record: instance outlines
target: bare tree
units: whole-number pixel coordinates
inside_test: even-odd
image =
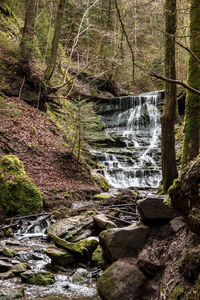
[[[166,81],[165,88],[165,99],[163,113],[161,117],[162,137],[162,165],[163,187],[165,193],[168,189],[171,184],[172,184],[174,179],[178,177],[178,174],[176,164],[175,144],[174,127],[176,116],[176,103],[177,91],[175,83]],[[167,78],[176,79],[175,51],[175,45],[176,23],[176,0],[165,0],[165,28],[166,32],[165,37],[165,74]]]

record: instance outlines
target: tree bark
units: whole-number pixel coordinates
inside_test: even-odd
[[[176,99],[177,95],[176,84],[171,82],[165,82],[165,99],[163,113],[161,117],[162,139],[162,167],[163,185],[163,189],[165,193],[173,182],[174,179],[178,177],[178,174],[176,164],[175,144],[174,127],[176,116]],[[167,78],[176,79],[175,56],[175,44],[176,22],[176,0],[166,0],[165,5],[165,63],[165,75]]]
[[[182,168],[186,164],[192,160],[199,154],[200,150],[200,97],[188,91],[187,93],[186,102],[185,122],[184,133],[184,142],[182,160]],[[200,17],[199,19],[200,11],[200,0],[191,0],[190,13],[190,50],[194,55],[190,54],[189,61],[188,84],[189,85],[198,90],[200,90],[200,64],[195,60],[194,54],[200,60]]]
[[[52,42],[51,52],[48,64],[46,71],[45,77],[46,81],[49,81],[53,74],[56,64],[57,55],[59,43],[60,36],[63,22],[63,16],[64,12],[65,0],[59,0],[57,11],[57,13],[55,25],[54,34]]]
[[[29,65],[31,62],[33,57],[34,49],[34,41],[35,27],[37,11],[37,6],[38,0],[26,0],[26,7],[25,20],[23,29],[21,42],[20,46],[21,50],[21,56],[25,65]]]

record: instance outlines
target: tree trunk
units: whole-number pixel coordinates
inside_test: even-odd
[[[65,4],[65,0],[59,0],[59,4],[58,4],[56,20],[54,34],[52,42],[51,52],[48,64],[46,71],[45,78],[48,81],[52,77],[56,64],[57,55],[59,43],[59,40],[61,32],[63,20],[64,8]]]
[[[190,161],[194,159],[200,152],[200,97],[189,91],[187,91],[186,104],[185,122],[184,133],[184,142],[182,160],[182,168]],[[190,15],[190,49],[193,54],[200,60],[200,0],[191,0]],[[191,54],[189,58],[189,62],[188,85],[189,85],[198,90],[200,90],[200,65]]]
[[[26,6],[25,21],[23,29],[21,42],[20,46],[21,50],[21,56],[25,65],[29,65],[31,62],[33,57],[34,49],[34,41],[35,27],[37,11],[37,4],[38,0],[26,0]]]
[[[163,113],[161,118],[162,134],[162,165],[163,187],[165,194],[169,187],[173,182],[174,179],[178,177],[178,174],[176,165],[175,144],[174,127],[176,115],[176,97],[177,95],[176,84],[169,82],[165,82],[165,99]],[[166,0],[165,5],[165,63],[165,75],[167,78],[176,79],[175,58],[175,44],[176,22],[176,0]]]

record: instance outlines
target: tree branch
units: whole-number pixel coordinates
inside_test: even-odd
[[[187,47],[183,45],[177,41],[176,40],[176,44],[183,48],[184,49],[188,52],[189,52],[189,53],[200,65],[200,59]]]
[[[189,91],[199,96],[200,96],[200,90],[198,90],[188,85],[181,81],[177,80],[170,79],[163,76],[155,73],[151,71],[150,73],[150,77],[151,76],[164,81],[174,83],[183,87]]]

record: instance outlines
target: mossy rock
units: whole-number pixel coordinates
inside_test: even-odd
[[[81,244],[81,241],[77,243],[73,243],[66,241],[63,239],[52,233],[49,233],[49,237],[52,238],[56,246],[60,247],[65,249],[74,256],[76,260],[83,262],[88,261],[90,257],[88,250],[82,242]]]
[[[94,252],[93,251],[92,258],[92,263],[95,265],[102,267],[105,265],[105,260],[103,254],[103,250],[99,244],[98,246]]]
[[[101,174],[94,171],[92,171],[91,174],[92,178],[99,187],[105,192],[107,192],[109,189],[109,184],[106,178]]]
[[[107,193],[100,193],[102,194],[98,194],[94,195],[93,200],[99,201],[102,200],[108,200],[113,196]]]
[[[0,203],[3,209],[5,215],[10,216],[18,214],[19,215],[24,215],[42,208],[43,204],[41,193],[26,173],[24,169],[23,163],[19,160],[17,156],[13,155],[6,155],[1,159],[0,164]]]
[[[73,264],[75,260],[72,254],[70,254],[67,250],[63,249],[53,248],[54,247],[50,247],[46,249],[45,250],[45,254],[50,257],[53,263],[60,266],[65,267]]]
[[[45,285],[43,286],[51,285],[55,283],[55,278],[53,274],[49,272],[43,271],[34,270],[30,270],[25,272],[20,275],[22,282],[23,282],[35,285]]]

